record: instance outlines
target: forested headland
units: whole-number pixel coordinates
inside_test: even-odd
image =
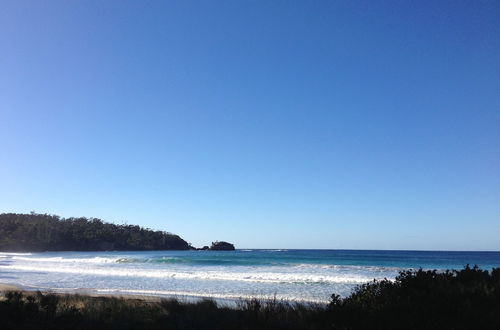
[[[99,219],[80,217],[62,218],[55,215],[30,213],[26,214],[4,213],[0,215],[0,251],[25,252],[58,251],[94,251],[117,250],[184,250],[193,249],[191,245],[177,235],[163,231],[157,231],[134,225],[119,225],[105,222]]]

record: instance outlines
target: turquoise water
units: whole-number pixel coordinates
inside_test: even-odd
[[[485,269],[500,267],[500,252],[395,251],[357,250],[239,250],[235,251],[171,251],[83,252],[9,253],[0,253],[0,282],[21,285],[28,289],[63,291],[83,290],[104,293],[127,293],[146,295],[189,297],[212,297],[222,299],[233,299],[254,297],[283,299],[295,301],[327,302],[332,293],[348,295],[355,286],[376,279],[394,279],[399,271],[407,269],[461,269],[467,264],[480,266]]]

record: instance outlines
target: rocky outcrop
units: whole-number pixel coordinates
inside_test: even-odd
[[[225,251],[231,251],[235,250],[235,248],[233,244],[223,241],[215,241],[217,242],[212,242],[212,244],[210,248],[210,250]]]

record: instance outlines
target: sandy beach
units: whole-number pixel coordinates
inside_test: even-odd
[[[40,291],[46,294],[53,294],[59,296],[77,295],[91,297],[100,297],[119,298],[135,300],[140,300],[146,302],[159,302],[166,299],[175,299],[187,303],[195,303],[207,299],[217,302],[220,306],[235,307],[241,299],[233,299],[204,296],[167,295],[154,295],[138,294],[118,292],[100,292],[94,289],[85,289],[63,290],[52,289],[44,290],[46,289],[26,288],[12,284],[0,283],[0,294],[9,291],[21,291],[28,296],[37,292]]]
[[[169,297],[150,296],[144,295],[125,294],[119,293],[115,294],[111,293],[100,293],[93,290],[79,289],[80,290],[63,291],[65,292],[50,290],[39,290],[46,293],[54,294],[60,296],[75,295],[79,295],[91,297],[110,297],[127,299],[140,300],[147,302],[158,302]],[[0,293],[11,291],[22,291],[25,295],[29,295],[34,293],[38,291],[31,290],[27,290],[23,287],[11,284],[0,283]]]
[[[0,283],[0,294],[10,291],[21,291],[28,296],[37,292],[40,291],[45,294],[51,294],[59,296],[68,296],[75,295],[91,297],[99,297],[118,298],[134,300],[140,300],[144,302],[151,303],[161,302],[163,300],[174,299],[184,303],[196,303],[207,299],[215,301],[219,306],[236,307],[238,303],[244,300],[244,298],[232,298],[234,299],[206,296],[168,295],[152,295],[117,292],[100,292],[94,289],[81,289],[67,290],[47,289],[25,288],[21,286],[10,284]],[[269,299],[260,299],[263,301],[269,301]]]
[[[24,290],[19,286],[8,284],[0,283],[0,292],[9,291],[13,291]]]

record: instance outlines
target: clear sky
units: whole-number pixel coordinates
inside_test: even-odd
[[[197,247],[215,240],[229,240],[241,248],[324,248],[500,250],[500,1],[184,1],[2,1],[0,5],[0,212],[35,212],[72,216],[98,217],[112,222],[136,224],[177,233]]]

